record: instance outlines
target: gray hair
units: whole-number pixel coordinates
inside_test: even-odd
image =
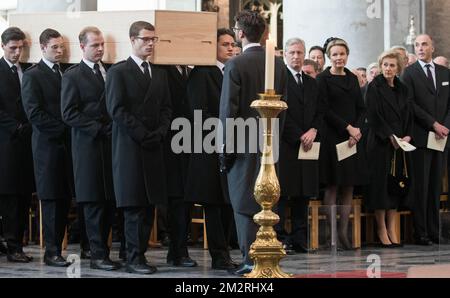
[[[293,45],[300,44],[305,48],[306,51],[305,41],[299,38],[291,38],[287,40],[285,44],[285,52],[287,48]]]
[[[408,52],[408,50],[403,46],[397,45],[390,48],[391,51],[399,50],[402,50],[406,52],[407,54]]]

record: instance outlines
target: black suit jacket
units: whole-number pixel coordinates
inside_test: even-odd
[[[187,178],[185,199],[189,201],[203,203],[218,204],[229,203],[228,193],[226,183],[226,176],[220,173],[219,158],[217,152],[207,153],[203,149],[201,153],[195,152],[190,155],[190,159]],[[223,77],[221,70],[216,66],[202,66],[195,67],[190,76],[187,88],[188,99],[190,106],[190,112],[193,116],[194,111],[201,111],[203,122],[197,125],[203,125],[207,119],[218,119],[219,115],[220,99]],[[203,140],[214,130],[203,130]],[[212,145],[216,146],[215,141]]]
[[[287,100],[289,106],[286,115],[280,146],[280,183],[283,195],[290,196],[314,196],[318,195],[318,161],[303,161],[298,159],[298,155],[301,143],[300,139],[310,128],[316,128],[318,131],[316,142],[320,142],[320,130],[322,126],[325,104],[316,80],[303,73],[302,75],[303,83],[303,88],[299,87],[295,79],[289,69],[286,69],[288,78],[287,91]]]
[[[240,118],[246,120],[251,118],[256,119],[260,117],[257,111],[249,106],[253,101],[259,99],[258,94],[264,93],[265,89],[264,83],[265,71],[265,51],[261,46],[249,48],[240,55],[230,60],[226,63],[223,83],[220,102],[220,119],[224,127],[224,140],[232,137],[226,133],[225,125],[227,118],[233,119]],[[260,166],[260,154],[248,151],[250,142],[248,132],[247,135],[244,153],[238,154],[233,166],[227,175],[230,199],[235,212],[251,216],[260,211],[260,207],[256,202],[254,198],[254,187]],[[285,66],[282,60],[277,58],[275,61],[275,80],[274,87],[277,94],[284,95],[286,83],[286,75]],[[234,140],[238,139],[235,133]]]
[[[61,103],[61,113],[66,124],[72,127],[72,154],[74,167],[75,189],[77,202],[99,202],[114,199],[112,179],[111,142],[110,134],[112,122],[106,110],[105,93],[105,83],[98,79],[90,67],[82,61],[65,72],[62,80]],[[107,65],[103,66],[108,69]]]
[[[70,131],[67,125],[62,121],[61,110],[61,82],[57,75],[41,60],[39,63],[31,67],[24,73],[22,85],[22,93],[24,109],[30,122],[33,126],[32,147],[36,182],[38,197],[42,200],[51,200],[71,198],[73,194],[73,180],[72,165],[70,147]]]
[[[449,87],[450,77],[450,71],[446,68],[439,65],[435,64],[436,78],[436,89],[428,80],[419,62],[417,62],[405,69],[402,78],[403,82],[408,86],[409,94],[409,98],[412,102],[415,116],[415,121],[413,137],[414,143],[418,148],[427,148],[428,137],[429,131],[434,131],[433,125],[436,121],[450,129],[450,91]],[[446,146],[450,146],[449,141]]]
[[[31,132],[25,135],[19,136],[17,132],[19,125],[23,125],[28,123],[22,104],[20,81],[18,83],[4,57],[0,61],[0,195],[5,194],[11,195],[18,194],[30,194],[33,192],[34,182],[31,147]],[[31,65],[27,64],[20,64],[23,72]]]
[[[113,177],[117,207],[142,207],[151,204],[166,203],[166,177],[163,156],[162,138],[165,137],[170,126],[171,112],[169,87],[166,72],[156,67],[151,64],[152,79],[149,85],[146,80],[142,71],[132,58],[112,66],[108,73],[106,84],[106,99],[108,112],[113,120],[112,143]],[[155,140],[155,147],[147,149],[142,146],[146,140]]]

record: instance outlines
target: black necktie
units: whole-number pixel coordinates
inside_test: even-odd
[[[11,70],[13,74],[15,80],[18,85],[19,87],[21,83],[20,84],[20,80],[17,67],[14,64],[11,68]]]
[[[57,76],[60,81],[61,79],[61,77],[60,68],[58,64],[54,64],[53,67],[53,71]]]
[[[149,83],[151,80],[149,69],[149,65],[148,62],[144,61],[141,65],[144,69],[144,75],[147,82]]]
[[[187,66],[181,66],[182,71],[182,75],[183,81],[187,81],[188,77],[188,75]]]
[[[93,65],[95,66],[94,67],[95,75],[99,80],[103,85],[105,83],[104,80],[103,76],[100,70],[100,67],[98,63],[97,63]]]
[[[302,78],[300,73],[298,73],[296,74],[297,80],[297,85],[301,88],[303,88]]]
[[[428,80],[434,88],[434,89],[436,88],[434,82],[433,76],[431,70],[431,66],[430,64],[426,64],[425,66],[427,69],[427,76]]]

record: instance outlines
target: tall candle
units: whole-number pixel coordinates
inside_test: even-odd
[[[265,76],[265,89],[268,90],[273,90],[274,88],[274,78],[275,56],[275,46],[274,41],[269,38],[266,42],[266,60],[265,71],[266,69]]]

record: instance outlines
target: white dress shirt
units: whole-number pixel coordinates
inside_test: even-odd
[[[432,74],[435,88],[436,88],[436,68],[434,63],[432,62],[428,63],[422,62],[424,61],[419,60],[419,62],[426,76],[428,77],[427,69],[426,65],[431,65],[430,70]]]
[[[6,61],[10,68],[10,69],[14,66],[16,66],[19,77],[20,83],[22,83],[23,73],[22,69],[19,63],[13,64],[7,59],[4,57],[3,57],[5,61]]]
[[[144,66],[143,68],[141,63],[146,62],[148,63],[148,61],[145,61],[138,57],[132,54],[131,56],[130,54],[130,56],[139,67],[144,74],[145,72]],[[150,64],[149,64],[149,68],[150,78],[152,77],[152,70]]]
[[[83,57],[83,61],[94,73],[95,75],[95,68],[94,70],[95,63],[84,58]],[[106,70],[101,62],[98,62],[100,71],[102,75],[104,80],[106,81]]]

